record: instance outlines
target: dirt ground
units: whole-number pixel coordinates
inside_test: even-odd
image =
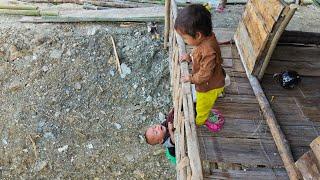
[[[119,24],[105,23],[57,24],[25,24],[17,22],[20,17],[2,16],[0,18],[0,152],[0,179],[163,179],[175,179],[175,167],[169,164],[164,155],[164,149],[160,146],[148,146],[144,141],[143,135],[145,128],[152,124],[159,123],[164,119],[166,113],[172,105],[169,83],[168,54],[162,47],[162,39],[152,39],[145,23],[135,24],[125,27]],[[213,17],[214,27],[236,28],[244,7],[243,5],[227,6],[226,12],[219,14],[214,12]],[[109,35],[114,37],[121,62],[122,74],[118,72],[111,41]],[[309,25],[315,28],[320,28],[315,15],[314,23]],[[159,24],[159,28],[161,35],[163,26]],[[311,6],[314,11],[318,10]]]

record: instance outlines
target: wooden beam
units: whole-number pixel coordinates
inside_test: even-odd
[[[277,121],[268,101],[265,95],[257,78],[251,74],[247,67],[248,67],[244,58],[243,57],[242,53],[240,53],[241,60],[245,69],[248,78],[255,95],[259,103],[261,110],[262,111],[270,130],[280,155],[288,174],[291,180],[298,180],[301,176],[296,168],[289,145]],[[239,42],[235,37],[235,42],[238,49],[240,48],[240,43],[246,43],[244,42]]]

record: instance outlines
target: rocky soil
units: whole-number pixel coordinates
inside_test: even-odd
[[[96,23],[62,24],[22,24],[16,21],[20,17],[6,16],[0,16],[0,179],[155,179],[175,179],[175,167],[169,164],[165,157],[161,146],[148,146],[144,141],[143,135],[144,131],[149,125],[161,122],[172,105],[169,83],[168,56],[167,52],[162,49],[162,39],[152,39],[147,30],[146,24],[108,24]],[[318,16],[313,13],[309,16],[308,11],[319,12],[319,8],[310,6],[300,8],[288,28],[295,30],[303,30],[310,26],[306,31],[319,32]],[[228,6],[224,13],[213,13],[213,27],[218,27],[235,29],[244,9],[243,5]],[[115,39],[118,53],[120,58],[122,73],[118,72],[110,35]],[[160,35],[163,28],[160,24]],[[303,20],[308,16],[308,21]]]
[[[0,174],[3,179],[68,178],[134,179],[171,179],[175,175],[174,170],[167,162],[161,147],[150,147],[145,144],[143,136],[145,127],[154,123],[161,122],[164,118],[164,113],[171,107],[167,54],[162,48],[161,40],[152,40],[144,24],[123,28],[118,25],[88,24],[72,24],[68,25],[50,24],[19,24],[9,25],[5,23],[0,29],[0,104],[1,114],[0,119],[1,139]],[[111,41],[109,35],[113,36],[116,41],[118,51],[121,61],[122,75],[118,72]]]

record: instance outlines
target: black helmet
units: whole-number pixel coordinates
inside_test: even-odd
[[[301,81],[300,75],[295,71],[291,71],[289,70],[281,73],[277,73],[272,77],[276,78],[281,86],[286,89],[291,89]]]

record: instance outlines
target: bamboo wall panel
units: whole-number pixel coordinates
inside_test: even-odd
[[[247,29],[242,21],[240,21],[234,38],[240,42],[244,42],[239,49],[240,52],[238,53],[242,53],[244,58],[247,60],[247,64],[250,71],[252,72],[253,69],[255,64],[255,61],[258,55],[256,51],[254,49],[252,42],[248,33]]]
[[[253,5],[258,11],[262,17],[268,31],[269,32],[271,32],[273,27],[275,23],[278,19],[281,13],[284,6],[279,0],[253,0],[251,1]]]
[[[262,47],[263,49],[269,37],[268,35],[270,31],[267,30],[266,25],[264,21],[261,17],[259,12],[257,12],[258,9],[253,5],[251,1],[249,1],[246,7],[246,10],[243,17],[243,21],[248,31],[250,39],[252,40],[253,47],[256,54],[260,54],[262,51]]]
[[[251,73],[255,71],[254,69],[260,67],[262,63],[263,59],[267,51],[270,46],[270,43],[273,37],[271,34],[278,30],[276,25],[281,23],[283,21],[278,21],[285,7],[280,0],[249,0],[246,6],[245,12],[243,14],[242,19],[239,24],[235,36],[235,40],[239,45],[239,52],[242,56],[246,63],[248,67],[249,72]]]

